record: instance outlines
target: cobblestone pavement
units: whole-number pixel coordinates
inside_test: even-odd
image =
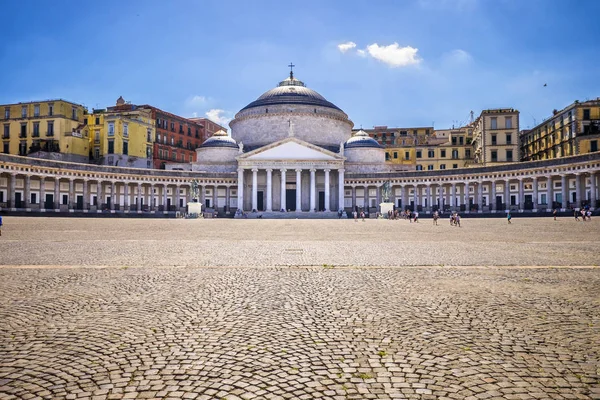
[[[229,220],[107,219],[47,218],[33,217],[25,218],[5,217],[3,235],[0,239],[0,265],[108,266],[277,266],[282,265],[305,266],[339,265],[366,266],[429,265],[490,266],[509,265],[518,266],[547,265],[600,266],[600,218],[588,222],[577,222],[572,218],[515,218],[510,226],[505,219],[463,219],[463,228],[451,227],[446,219],[433,226],[430,218],[416,224],[405,221],[371,220],[355,222],[351,220]]]
[[[465,267],[377,268],[334,268],[270,267],[0,268],[0,399],[137,399],[160,398],[189,399],[600,399],[600,276],[598,268],[469,268]]]

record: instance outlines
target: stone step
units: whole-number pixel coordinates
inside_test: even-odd
[[[235,216],[236,219],[256,219],[260,218],[267,219],[337,219],[338,215],[337,211],[327,212],[281,212],[274,211],[272,212],[246,212],[244,216],[237,214]]]

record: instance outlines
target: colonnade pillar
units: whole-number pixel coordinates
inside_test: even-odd
[[[55,210],[60,211],[60,177],[56,176],[54,182],[54,196]]]
[[[258,169],[254,168],[253,170],[252,168],[252,203],[251,207],[253,211],[257,210],[258,206],[257,205],[257,177]]]
[[[25,175],[24,190],[23,208],[30,208],[31,197],[30,190],[30,175]]]
[[[280,170],[281,176],[281,186],[280,190],[281,194],[281,201],[280,208],[285,211],[287,211],[286,196],[286,175],[287,171],[284,167]]]
[[[296,212],[300,212],[301,210],[301,177],[302,169],[296,169]]]
[[[129,211],[129,204],[130,200],[129,191],[129,182],[125,182],[124,185],[124,203],[123,208],[124,206],[124,211]]]
[[[538,184],[537,177],[533,177],[532,186],[533,193],[532,197],[533,203],[533,210],[531,211],[537,211],[538,205]]]
[[[330,211],[330,171],[329,169],[325,169],[325,180],[324,184],[325,194],[324,192],[325,202],[324,206],[325,211]],[[341,198],[343,202],[343,196]],[[342,195],[343,195],[343,191],[342,190]],[[342,185],[343,187],[343,182]]]
[[[89,200],[88,187],[89,183],[87,179],[84,179],[83,182],[83,208],[84,212],[87,212],[89,207]]]
[[[596,183],[596,173],[592,172],[591,174],[590,172],[590,206],[593,210],[596,206],[597,196],[596,192],[597,188]]]
[[[309,211],[311,212],[315,212],[316,208],[316,170],[312,167],[310,170],[310,203],[309,201],[310,205]]]
[[[552,212],[554,204],[553,206],[554,201],[553,194],[553,181],[551,176],[550,175],[547,179],[547,188],[546,186],[547,193],[547,197],[546,201],[548,210]]]
[[[497,207],[498,208],[496,200],[496,181],[492,179],[491,183],[490,198],[489,204],[490,208],[490,211],[494,212],[498,211]]]
[[[73,210],[74,208],[74,199],[75,195],[74,184],[74,180],[75,179],[71,178],[69,180],[69,186],[68,205],[68,210]]]
[[[42,176],[40,178],[40,203],[39,201],[40,206],[40,210],[43,211],[45,210],[45,196],[46,198],[45,191],[45,178],[46,177]]]
[[[569,194],[568,187],[568,181],[566,175],[561,175],[561,180],[562,200],[561,198],[562,202],[561,209],[562,207],[563,211],[567,208],[568,202],[568,192]]]
[[[244,198],[244,169],[242,168],[238,168],[237,192],[237,209],[242,210],[243,210],[244,206],[243,204]]]
[[[272,169],[266,169],[267,176],[267,180],[266,207],[266,211],[271,212],[272,210]]]
[[[142,186],[139,182],[137,185],[137,211],[140,212],[142,211]]]

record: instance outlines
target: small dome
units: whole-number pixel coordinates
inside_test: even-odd
[[[219,147],[238,148],[238,145],[235,140],[228,135],[225,131],[219,130],[206,140],[200,147],[203,148],[212,148]]]
[[[365,131],[361,129],[357,132],[349,139],[345,142],[345,148],[383,148],[377,141],[369,136]]]

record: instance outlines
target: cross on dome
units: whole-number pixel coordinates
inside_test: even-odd
[[[289,65],[288,65],[290,68],[290,79],[294,80],[292,79],[294,79],[293,76],[293,67],[295,66],[291,61]]]

